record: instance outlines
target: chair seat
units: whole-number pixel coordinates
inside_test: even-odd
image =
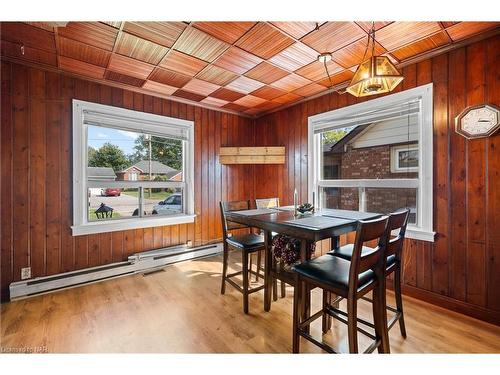
[[[351,261],[354,244],[348,244],[336,249],[326,253],[328,254],[336,256],[349,261]],[[370,247],[364,246],[363,245],[361,255],[363,257],[369,255],[376,250]],[[387,262],[386,267],[387,269],[391,268],[395,263],[395,255],[393,254],[387,257]]]
[[[259,235],[252,233],[248,234],[234,235],[226,239],[226,242],[231,246],[239,249],[252,250],[256,250],[264,246],[264,237],[261,235]]]
[[[341,258],[337,256],[333,256],[326,254],[314,259],[294,266],[292,269],[301,275],[319,283],[327,285],[335,289],[348,291],[349,272],[351,263],[347,260]],[[358,290],[360,290],[371,284],[375,281],[375,275],[373,271],[367,270],[359,275],[358,282]]]

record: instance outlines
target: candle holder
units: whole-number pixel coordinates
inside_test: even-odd
[[[310,214],[314,213],[314,207],[312,204],[308,203],[305,203],[297,207],[297,211],[302,215]]]

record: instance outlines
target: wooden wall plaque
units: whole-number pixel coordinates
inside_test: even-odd
[[[222,164],[285,164],[285,147],[279,146],[275,147],[220,147],[219,162]]]

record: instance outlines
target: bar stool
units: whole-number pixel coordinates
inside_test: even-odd
[[[390,214],[387,228],[389,239],[391,231],[397,231],[397,235],[389,240],[387,248],[386,271],[386,278],[394,272],[394,291],[396,303],[396,308],[390,306],[386,306],[387,309],[395,314],[388,323],[388,330],[392,328],[398,320],[401,334],[406,339],[406,332],[404,318],[402,299],[401,286],[402,256],[405,235],[409,214],[409,210],[405,210]],[[353,254],[353,244],[349,244],[326,253],[346,260],[351,261]],[[361,253],[362,257],[373,251],[372,248],[363,246]],[[360,320],[367,326],[373,327],[373,324]],[[363,297],[364,300],[371,302],[371,298]]]
[[[327,254],[303,263],[293,266],[297,280],[294,294],[293,313],[293,353],[299,353],[300,337],[304,338],[330,353],[336,353],[335,349],[329,345],[312,337],[309,331],[310,324],[325,313],[342,321],[348,325],[349,353],[358,353],[358,342],[357,335],[358,331],[374,340],[365,351],[365,353],[373,352],[377,348],[380,353],[390,353],[387,330],[387,319],[385,305],[385,269],[386,257],[388,216],[381,218],[369,221],[362,221],[358,223],[351,261]],[[301,321],[301,289],[318,287],[328,292],[347,299],[347,315],[341,316],[338,309],[334,306],[336,301],[332,304],[324,304],[321,310]],[[373,294],[373,312],[375,333],[374,335],[357,326],[357,301],[371,290]],[[364,242],[376,240],[379,244],[363,257],[361,253]]]
[[[255,205],[257,209],[266,208],[275,208],[280,206],[279,199],[277,196],[272,198],[255,199]],[[273,300],[276,301],[277,299],[277,282],[275,279],[273,282]],[[281,298],[284,298],[286,295],[286,284],[281,280]],[[259,275],[259,271],[261,262],[261,252],[258,253],[257,262],[258,266],[257,271]],[[273,259],[273,267],[277,266],[276,265],[276,260]],[[273,231],[272,236],[277,235]],[[258,275],[255,280],[258,281]]]
[[[245,314],[248,314],[248,295],[263,289],[264,285],[249,289],[249,273],[258,274],[249,268],[249,256],[254,253],[264,251],[264,236],[253,233],[237,234],[232,235],[228,232],[239,229],[251,229],[250,227],[237,223],[226,220],[226,212],[232,211],[245,210],[250,209],[250,200],[243,201],[220,202],[220,206],[223,234],[223,264],[222,277],[221,294],[225,294],[225,286],[227,282],[243,294],[243,309]],[[229,249],[233,249],[241,252],[242,260],[242,270],[231,274],[227,274]],[[232,278],[242,274],[243,282],[242,286],[235,282]]]

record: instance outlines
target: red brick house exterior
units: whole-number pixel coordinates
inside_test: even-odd
[[[344,179],[358,179],[360,178],[371,179],[417,178],[418,174],[414,172],[404,173],[395,173],[391,172],[391,147],[396,145],[384,145],[358,149],[347,146],[347,151],[341,155],[340,175],[339,178]],[[405,205],[411,207],[415,207],[416,203],[416,195],[415,190],[409,189],[385,189],[366,188],[367,200],[367,211],[380,212],[392,212]],[[347,209],[358,209],[358,188],[342,188],[340,194],[340,208]]]
[[[352,146],[356,137],[364,129],[358,129],[357,134],[349,134],[337,142],[323,147],[323,158],[324,174],[338,174],[328,177],[332,179],[383,179],[414,178],[418,177],[418,173],[412,172],[395,173],[391,171],[391,151],[392,147],[404,145],[417,145],[413,142],[381,145],[361,148],[356,148]],[[415,189],[366,188],[366,211],[388,213],[404,207],[416,208],[416,193]],[[327,188],[327,192],[324,196],[324,207],[357,210],[359,206],[359,188]]]

